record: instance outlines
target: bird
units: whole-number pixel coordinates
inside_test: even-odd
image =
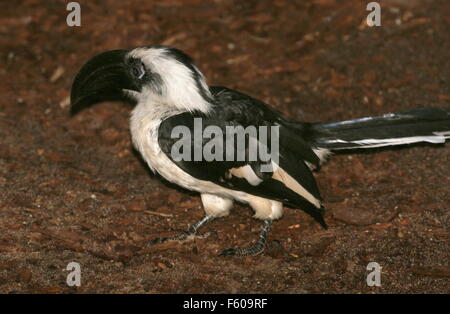
[[[120,101],[131,104],[130,128],[132,143],[151,170],[171,182],[185,189],[199,193],[205,214],[202,219],[191,224],[186,231],[174,236],[158,238],[148,241],[148,246],[172,240],[182,240],[197,236],[200,228],[210,221],[228,215],[235,202],[247,204],[254,210],[254,217],[263,222],[258,238],[247,246],[226,248],[221,251],[220,256],[251,256],[263,253],[273,222],[281,218],[285,207],[303,210],[326,229],[323,201],[313,174],[336,151],[351,152],[367,149],[422,143],[443,144],[450,136],[450,110],[436,107],[423,107],[410,110],[331,123],[307,122],[290,118],[258,99],[235,90],[221,86],[209,86],[204,76],[188,54],[176,48],[156,45],[124,50],[112,50],[98,54],[85,63],[75,76],[71,89],[71,113],[75,114],[94,104],[105,101]],[[205,152],[208,145],[213,156],[193,156],[197,152]],[[271,154],[252,154],[255,147]],[[226,133],[231,128],[236,133]],[[187,131],[189,136],[180,136]]]

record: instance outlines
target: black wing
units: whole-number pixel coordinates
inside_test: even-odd
[[[180,168],[191,175],[202,180],[209,181],[232,190],[237,190],[261,197],[276,200],[294,208],[300,208],[315,218],[322,226],[327,227],[322,217],[323,212],[320,202],[320,194],[311,171],[305,162],[318,166],[320,161],[306,140],[308,132],[309,124],[290,121],[264,103],[247,95],[222,87],[211,87],[210,90],[214,97],[214,104],[212,112],[207,115],[197,112],[193,113],[187,112],[167,118],[160,124],[158,138],[159,144],[163,152]],[[227,141],[227,132],[230,128],[239,127],[246,128],[253,125],[258,131],[261,126],[278,126],[279,134],[278,162],[279,168],[268,172],[261,167],[267,165],[267,160],[258,155],[256,160],[252,158],[249,149],[251,136],[246,137],[244,152],[244,158],[238,159],[238,151],[235,140],[233,146],[226,145]],[[203,132],[209,127],[222,132],[216,132],[209,138],[194,136],[184,139],[188,146],[189,152],[180,149],[180,138],[173,133],[174,129],[180,126],[192,134],[199,131]],[[208,161],[203,158],[195,160],[194,150],[202,150],[212,138],[217,145],[212,150],[216,155],[217,159]],[[234,171],[246,165],[250,166],[259,179],[258,184],[251,183],[245,178],[237,176]],[[173,147],[177,153],[185,153],[190,157],[186,158],[175,157]],[[269,152],[272,150],[270,132],[266,132],[268,136],[267,144]]]

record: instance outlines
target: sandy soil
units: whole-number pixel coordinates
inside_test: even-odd
[[[309,121],[334,121],[425,106],[450,108],[449,57],[450,2],[446,0],[384,0],[382,4],[382,26],[372,28],[365,26],[365,1],[310,0],[298,1],[201,1],[193,0],[145,1],[79,1],[82,8],[82,27],[69,28],[66,24],[65,1],[16,0],[0,2],[0,138],[0,292],[11,293],[393,293],[450,293],[450,162],[450,146],[417,146],[372,154],[336,155],[316,176],[325,201],[329,230],[323,230],[301,211],[291,210],[274,226],[267,249],[260,257],[226,258],[216,256],[223,248],[246,244],[256,239],[259,225],[247,207],[238,205],[229,217],[212,222],[204,231],[216,230],[218,234],[205,239],[146,248],[145,242],[157,236],[171,235],[203,216],[199,196],[175,188],[150,173],[131,146],[128,125],[129,106],[118,103],[103,103],[70,118],[67,98],[74,75],[90,57],[105,50],[163,43],[180,48],[192,55],[210,83],[232,87],[260,98],[292,117]],[[73,261],[80,263],[82,271],[82,287],[72,288],[66,285],[66,265]],[[373,260],[382,266],[382,287],[367,287],[366,282],[366,265]]]

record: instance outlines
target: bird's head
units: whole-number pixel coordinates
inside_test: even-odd
[[[159,46],[132,49],[134,50],[113,50],[102,53],[94,57],[85,64],[76,76],[71,89],[71,112],[75,113],[93,104],[103,101],[121,100],[133,103],[146,103],[150,106],[155,104],[172,107],[181,111],[197,111],[208,112],[212,96],[202,74],[193,63],[190,57],[178,49]]]

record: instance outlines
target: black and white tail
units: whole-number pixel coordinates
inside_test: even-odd
[[[436,143],[444,143],[450,136],[450,110],[435,108],[419,108],[413,110],[345,121],[333,123],[318,123],[312,125],[314,136],[314,142],[318,147],[332,150],[355,149],[402,145],[423,142]]]

